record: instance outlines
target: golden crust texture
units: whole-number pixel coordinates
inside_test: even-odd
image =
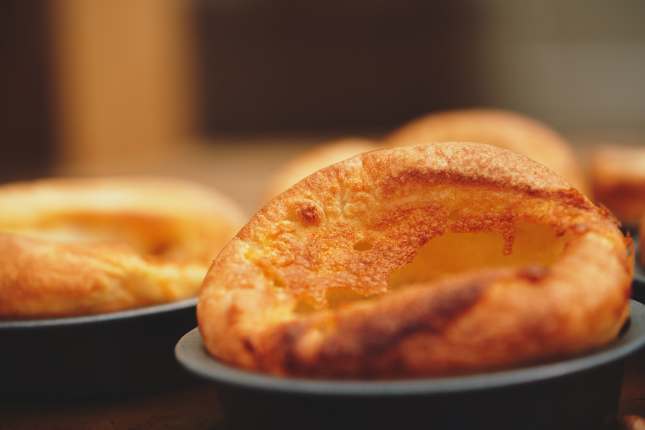
[[[0,267],[0,318],[32,318],[100,313],[188,298],[195,295],[212,259],[243,223],[243,215],[232,202],[215,192],[188,182],[157,178],[104,178],[100,179],[55,179],[5,185],[0,187],[0,255],[3,261]]]
[[[622,222],[636,225],[645,213],[645,147],[630,147],[609,146],[597,148],[590,153],[589,168],[595,200],[608,207]]]
[[[469,141],[493,145],[514,151],[524,155],[550,168],[579,190],[586,194],[588,186],[582,170],[571,147],[565,139],[544,124],[535,120],[513,112],[493,109],[464,109],[430,114],[412,121],[389,135],[385,141],[390,146],[400,146],[449,141]]]
[[[627,316],[633,260],[629,256],[626,241],[607,212],[599,208],[549,170],[519,154],[488,145],[465,143],[441,143],[368,152],[318,171],[266,204],[222,251],[207,274],[198,304],[199,326],[207,349],[214,357],[243,368],[286,376],[376,378],[458,374],[515,366],[578,354],[614,340]]]
[[[315,147],[299,155],[280,168],[279,172],[273,177],[266,191],[267,200],[286,190],[307,176],[314,172],[330,165],[341,161],[361,153],[376,149],[377,145],[373,142],[366,139],[349,137],[326,143]]]

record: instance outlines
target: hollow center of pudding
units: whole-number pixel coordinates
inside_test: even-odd
[[[81,213],[65,213],[45,217],[32,224],[0,228],[0,231],[16,234],[35,239],[44,240],[65,244],[72,244],[114,247],[126,247],[142,255],[167,259],[176,259],[183,251],[178,245],[181,241],[181,232],[177,230],[176,226],[159,217],[153,217],[136,214],[103,214]]]
[[[392,271],[388,279],[387,292],[374,295],[361,295],[349,287],[327,289],[326,295],[327,307],[337,308],[351,303],[381,296],[410,285],[431,282],[457,274],[487,269],[535,266],[547,267],[556,261],[563,251],[567,240],[566,235],[558,235],[554,229],[547,225],[519,223],[505,233],[494,231],[464,232],[448,232],[433,238],[418,249],[412,261]],[[355,249],[367,249],[366,245],[362,244]]]
[[[514,230],[507,235],[497,232],[486,231],[470,233],[447,233],[432,239],[419,249],[411,262],[393,271],[388,280],[388,289],[398,288],[411,284],[432,281],[449,275],[485,269],[507,267],[519,267],[532,265],[549,266],[558,258],[564,249],[565,239],[563,235],[558,236],[550,226],[524,223],[516,226]]]

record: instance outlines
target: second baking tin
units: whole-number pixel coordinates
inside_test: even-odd
[[[366,428],[373,429],[583,429],[614,429],[625,358],[645,345],[645,306],[632,300],[630,322],[618,339],[606,348],[581,357],[533,367],[469,376],[412,380],[372,381],[315,380],[280,378],[248,372],[227,366],[211,358],[205,350],[197,328],[183,337],[176,347],[177,358],[187,369],[213,383],[219,397],[229,429],[267,428],[298,429]]]
[[[69,398],[100,398],[153,391],[185,384],[195,380],[175,362],[172,347],[182,335],[196,324],[195,312],[196,298],[177,302],[105,314],[55,319],[0,321],[0,401],[45,401]]]

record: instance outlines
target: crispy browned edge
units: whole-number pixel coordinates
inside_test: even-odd
[[[377,143],[369,139],[356,137],[344,137],[315,146],[294,157],[281,167],[271,179],[264,193],[265,197],[264,201],[268,201],[298,182],[308,175],[322,168],[367,151],[373,150],[377,148]]]
[[[244,368],[291,376],[380,378],[455,374],[516,366],[580,353],[605,344],[614,338],[627,317],[633,261],[629,256],[629,241],[623,237],[610,213],[598,207],[547,169],[515,153],[487,145],[462,143],[441,143],[370,152],[319,171],[269,203],[257,213],[217,258],[205,280],[198,307],[199,324],[207,349],[217,358]],[[381,179],[370,187],[379,189],[386,198],[416,188],[438,185],[472,187],[503,191],[527,200],[553,202],[556,216],[543,221],[572,236],[562,258],[552,266],[478,272],[427,285],[413,286],[376,299],[275,323],[265,317],[270,310],[281,305],[279,297],[271,290],[260,291],[266,274],[239,256],[237,248],[252,239],[265,225],[279,223],[285,212],[285,204],[302,199],[315,203],[291,206],[301,224],[316,228],[325,222],[325,212],[315,202],[339,191],[333,184],[339,178],[353,173]],[[502,311],[509,324],[500,325],[497,318]],[[312,256],[296,255],[307,260]]]

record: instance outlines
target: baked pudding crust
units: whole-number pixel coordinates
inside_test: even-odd
[[[243,216],[234,203],[218,193],[190,182],[160,178],[125,178],[77,179],[53,179],[4,185],[0,187],[0,252],[3,262],[0,266],[0,318],[38,318],[101,313],[189,298],[196,295],[210,262],[243,223]]]
[[[391,133],[384,141],[390,146],[401,146],[450,141],[468,141],[494,145],[520,153],[550,168],[583,193],[587,195],[588,187],[587,180],[574,152],[566,139],[542,122],[514,112],[495,109],[465,109],[432,113],[413,120]]]
[[[370,140],[364,138],[352,137],[346,137],[318,145],[298,155],[285,164],[280,169],[271,180],[265,192],[267,202],[271,198],[286,190],[293,185],[315,171],[356,155],[360,153],[366,152],[377,148],[377,144]]]
[[[548,169],[516,153],[488,145],[452,142],[379,150],[362,154],[314,173],[264,206],[222,251],[207,274],[198,304],[199,325],[206,347],[214,357],[237,366],[278,375],[320,377],[379,378],[448,375],[512,367],[577,354],[603,345],[615,338],[627,317],[633,257],[611,214],[598,207]],[[439,248],[449,256],[445,264],[434,264],[440,255],[432,250],[433,241],[442,241]],[[471,264],[469,256],[483,256]]]

